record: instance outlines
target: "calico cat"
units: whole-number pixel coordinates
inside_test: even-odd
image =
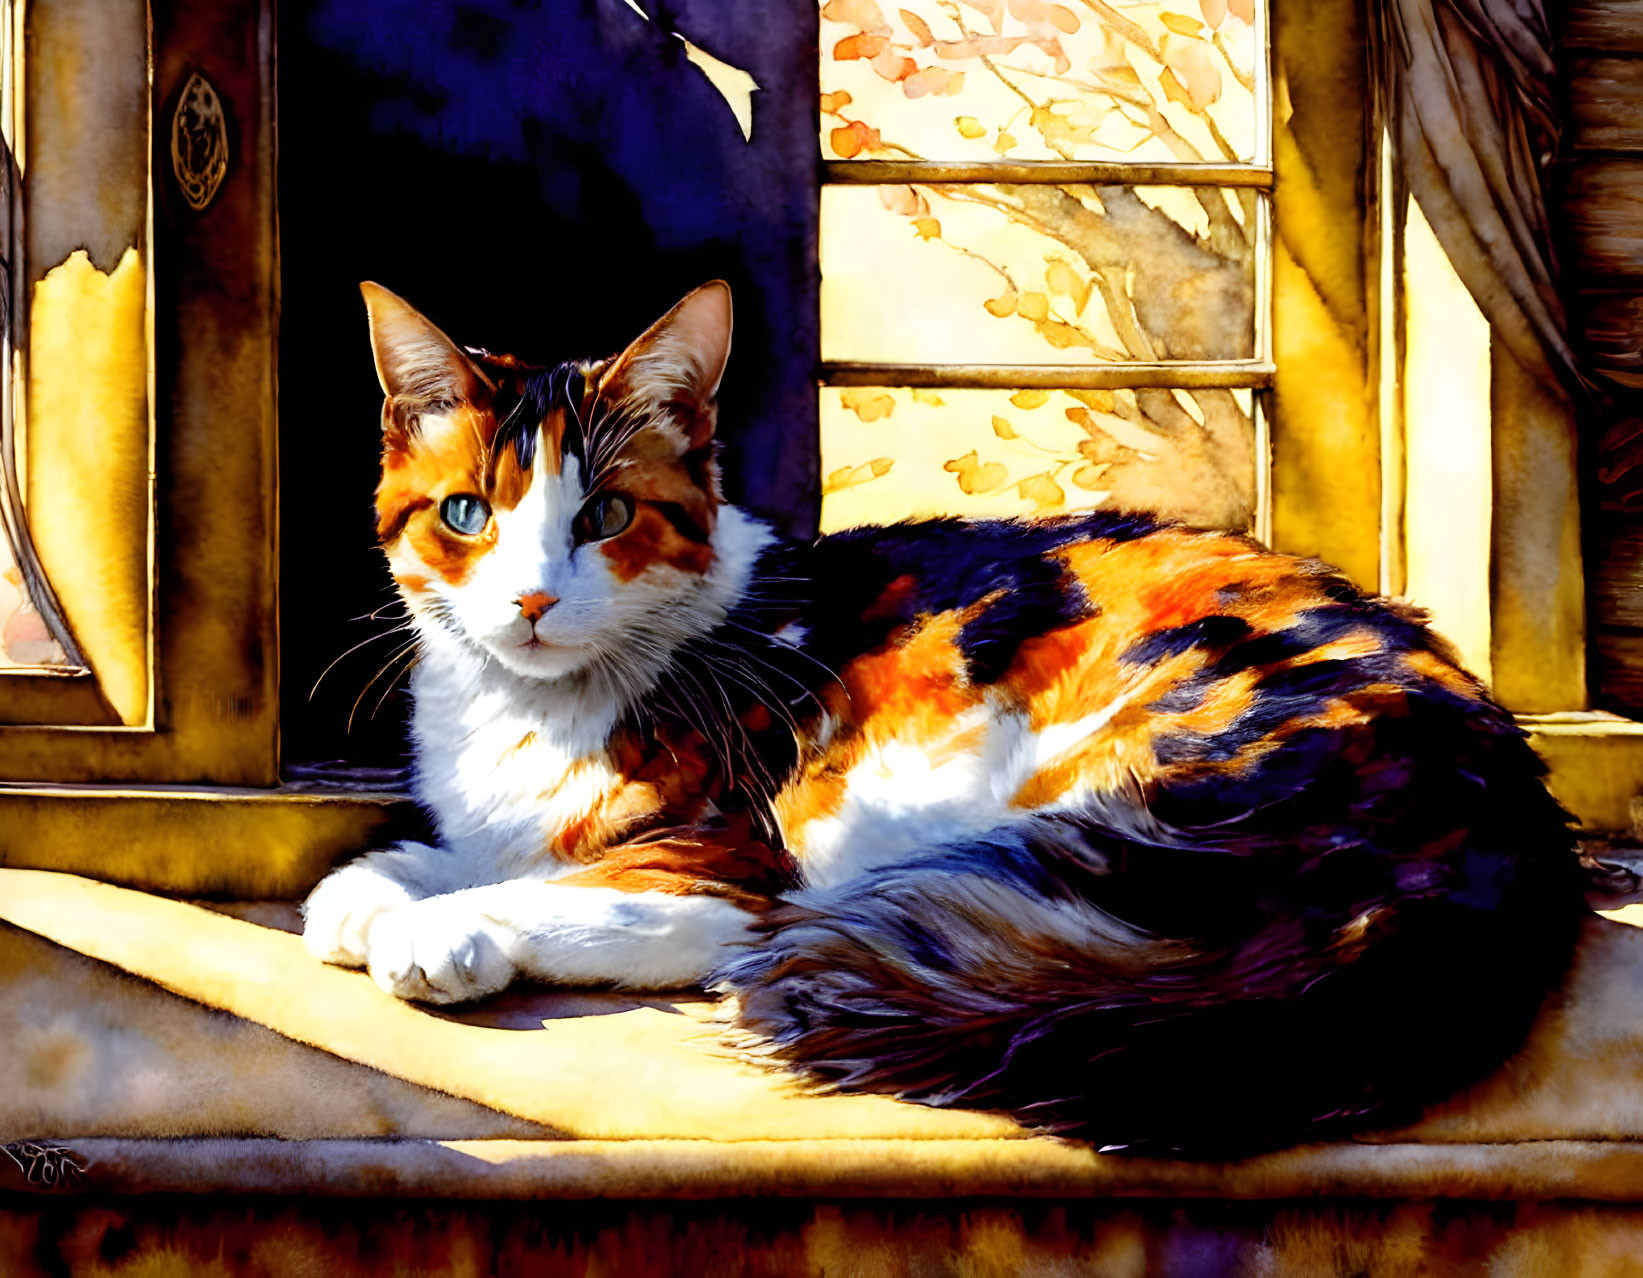
[[[439,1004],[481,998],[522,975],[555,984],[717,988],[744,1033],[811,1082],[934,1104],[989,1108],[1099,1144],[1210,1152],[1251,1148],[1408,1115],[1510,1053],[1567,961],[1580,905],[1570,832],[1521,733],[1410,606],[1363,596],[1337,573],[1236,537],[1108,511],[1032,521],[942,519],[851,531],[798,545],[720,498],[714,400],[731,346],[730,290],[714,282],[694,291],[615,358],[546,366],[459,347],[404,301],[375,284],[363,285],[384,405],[377,533],[421,646],[412,681],[417,796],[437,822],[438,842],[375,850],[329,875],[306,902],[306,946],[324,961],[363,967],[394,995]]]

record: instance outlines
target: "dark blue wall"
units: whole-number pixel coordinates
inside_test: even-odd
[[[815,429],[816,6],[808,0],[639,0],[654,20],[646,23],[621,0],[281,0],[278,44],[282,274],[281,397],[285,731],[287,760],[344,755],[383,762],[397,750],[401,706],[393,698],[374,724],[343,740],[340,727],[380,644],[341,664],[310,703],[308,689],[328,661],[369,631],[350,620],[385,601],[386,579],[371,548],[370,495],[375,480],[378,402],[357,282],[370,277],[407,296],[459,341],[543,360],[612,353],[693,286],[716,276],[732,282],[738,311],[735,345],[721,400],[729,494],[802,534],[813,527],[817,497]],[[757,79],[752,143],[744,141],[729,108],[671,34],[672,30]]]

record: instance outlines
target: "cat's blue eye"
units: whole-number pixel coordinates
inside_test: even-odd
[[[454,531],[465,536],[476,536],[485,529],[490,517],[490,508],[482,498],[468,493],[447,497],[439,508],[443,521]]]
[[[622,494],[606,493],[596,495],[586,503],[573,522],[573,535],[577,543],[583,543],[604,540],[615,536],[627,528],[634,516],[634,503]]]

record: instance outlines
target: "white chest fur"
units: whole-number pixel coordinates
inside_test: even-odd
[[[617,713],[605,697],[595,701],[570,682],[549,684],[526,680],[435,639],[412,679],[415,702],[413,730],[418,746],[417,794],[439,819],[442,842],[456,854],[493,873],[554,870],[550,842],[555,832],[583,817],[619,781],[603,749]]]

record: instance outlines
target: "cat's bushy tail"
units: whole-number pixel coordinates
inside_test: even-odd
[[[1052,818],[918,857],[832,889],[799,891],[767,917],[764,935],[720,972],[717,986],[732,996],[740,1026],[777,1059],[823,1087],[886,1093],[926,1104],[1005,1111],[1030,1125],[1111,1146],[1212,1155],[1276,1146],[1372,1123],[1396,1123],[1486,1073],[1514,1051],[1567,964],[1580,911],[1578,873],[1564,813],[1546,796],[1527,746],[1508,731],[1486,747],[1498,756],[1486,772],[1450,769],[1446,806],[1389,828],[1343,820],[1322,836],[1310,826],[1282,845],[1204,837],[1168,847],[1115,838],[1094,823]],[[1386,846],[1399,831],[1417,830],[1419,845]],[[1452,837],[1428,838],[1439,816]]]

